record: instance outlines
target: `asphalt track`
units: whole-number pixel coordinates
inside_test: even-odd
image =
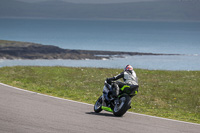
[[[33,92],[27,91],[17,88],[5,85],[0,83],[0,133],[200,133],[200,124],[189,123],[185,122],[154,117],[132,113],[127,113],[122,117],[114,117],[110,112],[104,112],[97,114],[93,112],[93,106],[89,104],[85,104],[77,102],[54,97],[48,96],[41,94]]]

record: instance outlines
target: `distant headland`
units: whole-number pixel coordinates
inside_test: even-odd
[[[45,45],[34,43],[28,42],[10,41],[4,40],[0,40],[0,59],[11,59],[9,60],[18,59],[71,59],[75,60],[88,59],[99,59],[97,60],[105,59],[109,59],[113,57],[114,56],[120,57],[124,57],[124,55],[128,55],[132,56],[137,55],[179,55],[177,54],[166,54],[148,53],[130,52],[110,51],[105,51],[87,50],[83,50],[63,49],[56,46],[50,45]]]

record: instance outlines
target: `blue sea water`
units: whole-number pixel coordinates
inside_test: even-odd
[[[0,19],[0,40],[10,40],[32,42],[48,45],[55,45],[63,48],[74,49],[97,50],[122,51],[156,53],[179,54],[185,54],[182,56],[138,56],[122,58],[115,58],[111,60],[104,60],[100,61],[92,60],[83,60],[79,61],[67,60],[46,61],[36,60],[34,61],[20,60],[11,61],[7,60],[0,60],[0,67],[4,66],[21,65],[44,65],[51,66],[55,65],[68,66],[74,66],[119,68],[127,64],[131,64],[137,68],[153,69],[176,70],[200,70],[200,22],[167,22],[145,21],[129,21],[121,20],[117,21],[107,20],[64,20],[42,19]]]

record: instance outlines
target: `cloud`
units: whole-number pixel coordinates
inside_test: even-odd
[[[59,0],[62,1],[76,3],[117,3],[130,2],[134,2],[149,1],[157,1],[155,0]],[[37,2],[52,1],[59,1],[57,0],[33,0],[35,1],[31,0],[19,0],[17,1],[29,2],[34,3],[32,2]]]
[[[49,0],[33,0],[35,1],[31,0],[18,0],[16,1],[28,2],[33,3],[38,2],[51,1]]]
[[[132,2],[147,1],[156,1],[154,0],[61,0],[63,1],[77,3],[119,3],[128,2]]]

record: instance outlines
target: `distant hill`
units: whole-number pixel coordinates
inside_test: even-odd
[[[25,42],[14,41],[0,40],[0,59],[77,59],[75,60],[80,59],[108,59],[114,56],[120,57],[124,57],[124,55],[128,55],[132,56],[137,55],[179,55],[177,54],[166,54],[146,53],[132,52],[108,51],[80,50],[63,49],[56,46],[50,45],[44,45],[35,43]]]
[[[12,17],[35,18],[60,18],[71,19],[69,18],[78,19],[132,19],[155,20],[169,20],[167,21],[173,20],[200,21],[200,0],[165,0],[161,1],[141,2],[124,3],[106,4],[83,4],[69,3],[62,1],[57,0],[57,1],[40,2],[34,3],[27,3],[14,0],[0,0],[0,18],[5,17]]]

